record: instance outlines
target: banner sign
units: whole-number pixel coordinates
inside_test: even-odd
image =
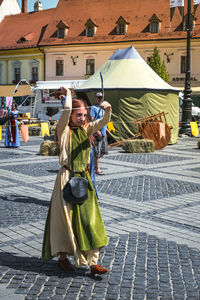
[[[175,7],[179,7],[184,6],[184,0],[170,0],[170,6],[171,8]],[[200,0],[196,0],[196,1],[200,1]]]

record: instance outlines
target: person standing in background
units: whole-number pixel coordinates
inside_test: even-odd
[[[14,117],[7,121],[7,122],[5,138],[5,147],[13,147],[13,148],[21,146],[20,145],[19,136],[18,123],[17,119],[19,112],[17,108],[18,108],[16,103],[13,101],[11,106],[11,110],[9,113]]]
[[[107,127],[107,125],[106,125],[103,127],[94,134],[95,141],[94,142],[95,165],[95,173],[99,175],[104,175],[104,172],[101,171],[99,164],[99,160],[103,155],[108,154],[108,145],[106,133]],[[102,118],[105,112],[101,105],[103,100],[103,96],[101,92],[97,92],[95,98],[95,104],[91,107],[90,111],[90,115],[91,115],[93,121],[95,121]]]

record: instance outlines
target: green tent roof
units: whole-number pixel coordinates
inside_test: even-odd
[[[81,91],[85,92],[93,90],[97,90],[101,89],[101,82],[100,73],[102,74],[103,80],[103,86],[105,90],[109,89],[128,89],[165,90],[179,92],[179,90],[171,86],[167,83],[159,76],[153,70],[141,57],[138,53],[133,46],[123,49],[118,49],[101,68],[82,85],[75,91]]]

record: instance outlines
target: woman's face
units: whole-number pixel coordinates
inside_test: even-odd
[[[72,114],[71,115],[71,125],[76,127],[80,127],[80,126],[84,125],[87,117],[87,111],[84,107],[80,107],[80,108],[74,110]]]

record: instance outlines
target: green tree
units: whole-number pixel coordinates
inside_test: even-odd
[[[164,81],[169,82],[169,74],[166,69],[165,63],[161,61],[161,58],[158,50],[155,46],[153,55],[150,57],[150,61],[148,63],[151,68],[161,77]]]

